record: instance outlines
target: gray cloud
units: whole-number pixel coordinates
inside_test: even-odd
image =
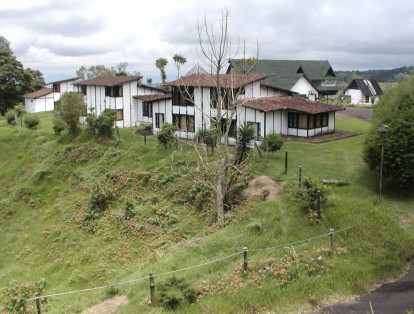
[[[120,61],[129,61],[131,71],[138,70],[146,77],[150,76],[159,81],[159,73],[154,64],[156,57],[168,57],[167,75],[175,79],[176,71],[171,57],[177,52],[189,60],[181,72],[186,72],[194,62],[199,62],[196,51],[198,45],[197,22],[206,15],[209,23],[218,29],[219,14],[225,4],[230,12],[229,31],[235,45],[238,37],[245,42],[248,55],[255,55],[257,39],[260,47],[260,57],[270,59],[328,59],[335,68],[346,69],[388,68],[414,64],[414,39],[411,32],[414,27],[414,1],[402,0],[395,4],[385,0],[341,0],[337,1],[323,0],[297,0],[293,1],[275,0],[230,0],[223,3],[205,0],[196,0],[166,7],[159,3],[160,10],[145,9],[143,4],[136,6],[127,0],[118,0],[119,3],[75,0],[76,1],[54,0],[47,4],[28,9],[10,10],[0,10],[0,27],[4,28],[12,26],[21,27],[29,36],[16,35],[16,39],[5,34],[17,56],[23,56],[34,67],[27,51],[31,47],[45,50],[49,55],[44,65],[34,64],[55,75],[58,70],[66,73],[72,66],[60,67],[61,58],[67,58],[73,65],[77,62],[104,63],[111,67]],[[115,6],[136,12],[134,18],[124,18],[121,11],[117,11],[118,17],[111,11]],[[140,21],[149,15],[150,24],[141,29]],[[115,26],[120,26],[117,36],[110,32]],[[81,64],[73,68],[72,75]],[[36,63],[42,57],[37,56]]]

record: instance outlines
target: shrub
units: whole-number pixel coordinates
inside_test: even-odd
[[[76,92],[67,92],[62,95],[60,101],[56,102],[55,113],[59,118],[63,120],[69,130],[69,134],[73,136],[77,136],[80,132],[79,125],[79,119],[84,111],[86,107],[84,101],[83,94]]]
[[[218,134],[216,129],[206,130],[208,129],[199,129],[196,134],[195,136],[195,140],[203,143],[210,146],[214,145]]]
[[[115,193],[105,178],[98,178],[91,184],[90,188],[90,193],[89,206],[87,210],[85,215],[84,222],[87,226],[89,220],[90,221],[100,218],[102,214],[108,207],[110,201],[116,197]]]
[[[92,114],[88,114],[86,118],[87,128],[88,131],[91,136],[95,136],[96,134],[96,119],[97,119],[96,115]]]
[[[34,297],[37,293],[40,296],[43,291],[46,287],[46,282],[43,278],[36,283],[31,285],[31,283],[19,285],[15,283],[11,283],[9,287],[5,291],[5,302],[3,305],[2,313],[35,313],[35,307],[27,304],[27,300]],[[44,311],[48,310],[46,306],[48,301],[46,298],[41,298],[40,301],[42,305],[42,310]]]
[[[313,179],[309,177],[307,177],[302,180],[301,187],[296,190],[295,194],[295,198],[298,202],[301,208],[306,209],[310,214],[311,222],[318,222],[321,218],[317,208],[318,202],[318,190],[320,193],[320,206],[325,205],[327,200],[327,196],[329,192],[329,188]]]
[[[106,181],[107,180],[97,180],[91,185],[90,190],[90,208],[96,211],[101,212],[105,211],[109,205],[109,201],[113,199],[115,196],[115,194],[112,189]]]
[[[269,147],[269,151],[272,152],[276,152],[281,149],[284,143],[284,141],[283,137],[277,134],[272,133],[267,136],[267,139]],[[264,140],[261,145],[260,147],[262,150],[266,150],[266,140]]]
[[[243,199],[243,190],[244,188],[242,184],[236,184],[225,194],[224,199],[223,201],[225,210],[230,210],[241,203]]]
[[[66,125],[62,119],[55,117],[53,121],[53,129],[56,135],[60,136],[61,132],[65,130],[66,126]]]
[[[381,152],[382,140],[384,145],[384,155],[383,174],[385,183],[398,187],[414,187],[414,156],[413,152],[414,142],[414,79],[409,79],[384,93],[380,100],[374,109],[373,122],[364,145],[364,160],[372,170],[379,172],[381,157]],[[380,125],[388,125],[388,132],[383,140],[378,131]]]
[[[26,115],[24,119],[24,123],[27,128],[31,129],[35,128],[39,125],[40,121],[39,117],[35,115]]]
[[[247,143],[254,139],[255,131],[252,125],[246,122],[243,123],[243,124],[239,126],[238,131],[238,138],[240,145],[237,150],[238,158],[237,156],[238,164],[239,164],[246,158],[247,154]]]
[[[114,124],[116,120],[116,111],[112,109],[106,109],[94,120],[96,131],[97,129],[98,136],[101,137],[109,139],[113,137],[113,130]]]
[[[13,110],[8,110],[6,113],[6,117],[7,123],[11,125],[15,125],[16,123],[16,112]]]
[[[20,117],[24,115],[25,113],[26,115],[25,107],[21,104],[19,104],[15,106],[15,109],[14,109],[17,115],[17,117]]]
[[[174,310],[181,304],[186,301],[186,302],[193,303],[196,301],[198,293],[197,290],[182,279],[178,279],[175,277],[173,277],[164,284],[160,286],[159,291],[159,303],[163,306],[168,309]]]
[[[20,124],[22,127],[22,118],[25,113],[26,115],[26,111],[24,105],[20,104],[19,104],[14,107],[15,109],[14,108],[17,117],[20,118]]]
[[[194,182],[186,197],[186,201],[194,205],[194,206],[197,210],[201,210],[203,209],[205,204],[210,202],[211,195],[213,191],[210,187],[206,185],[199,181],[195,181],[197,182]]]
[[[134,210],[134,206],[131,202],[127,201],[125,205],[124,219],[128,220],[134,217],[136,214]]]
[[[157,134],[157,138],[159,143],[164,145],[165,146],[173,142],[174,138],[174,132],[178,130],[178,128],[174,125],[166,122],[166,123],[163,124],[162,128]]]
[[[88,125],[88,130],[91,136],[97,135],[98,137],[105,138],[109,139],[113,137],[113,130],[114,124],[116,120],[116,111],[112,109],[105,109],[98,117],[93,114],[87,114],[86,121]]]

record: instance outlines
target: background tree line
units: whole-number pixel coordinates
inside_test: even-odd
[[[366,78],[375,79],[379,82],[399,82],[412,75],[414,75],[414,66],[405,66],[400,68],[388,69],[375,69],[363,71],[358,70],[352,71],[335,71],[337,77],[343,80],[348,83],[352,81],[352,79],[359,78]]]

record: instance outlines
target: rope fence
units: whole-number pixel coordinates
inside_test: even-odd
[[[359,224],[355,224],[336,231],[330,228],[330,232],[305,239],[292,242],[272,247],[254,249],[248,250],[246,247],[241,251],[235,253],[202,263],[171,271],[158,274],[154,274],[151,271],[148,275],[125,281],[84,289],[65,292],[57,293],[41,296],[37,296],[26,300],[26,302],[35,301],[39,311],[40,309],[39,300],[42,299],[55,297],[98,290],[121,285],[140,281],[145,279],[150,280],[151,302],[153,304],[155,299],[154,292],[154,278],[173,274],[204,266],[241,255],[243,255],[243,268],[247,271],[248,264],[247,255],[248,252],[253,253],[280,249],[313,241],[325,237],[330,236],[331,250],[335,252],[334,234],[342,233],[358,225]],[[5,307],[0,307],[1,311]]]

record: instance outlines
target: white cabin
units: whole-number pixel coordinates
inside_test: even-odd
[[[39,90],[31,93],[23,95],[24,103],[26,112],[30,113],[50,111],[54,111],[54,99],[53,92],[52,88],[43,88]]]

